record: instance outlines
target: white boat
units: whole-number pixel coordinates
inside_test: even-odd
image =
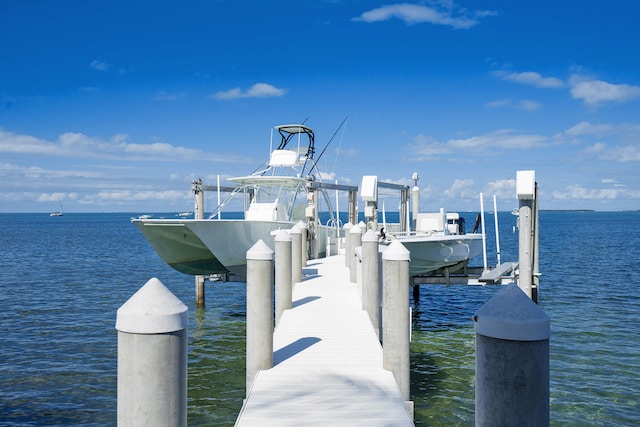
[[[465,220],[457,213],[447,213],[441,208],[439,212],[425,213],[419,213],[419,190],[417,186],[418,174],[413,173],[414,186],[411,190],[413,196],[414,216],[414,225],[409,226],[409,186],[385,182],[378,182],[377,177],[372,175],[363,177],[361,188],[362,198],[365,203],[365,217],[373,229],[377,229],[381,237],[381,244],[387,245],[394,240],[400,241],[410,252],[410,261],[409,268],[411,276],[436,274],[442,269],[446,267],[453,269],[464,266],[469,260],[483,253],[483,234],[474,232],[467,234],[465,228]],[[384,200],[382,214],[383,221],[380,228],[377,221],[378,191],[379,187],[400,192],[400,224],[387,224],[385,219]]]
[[[61,200],[59,200],[60,210],[58,211],[54,211],[50,213],[50,217],[59,217],[64,215],[63,212],[63,210]]]
[[[305,125],[282,125],[275,128],[282,139],[279,146],[271,152],[270,160],[250,175],[229,179],[235,185],[230,193],[213,212],[208,219],[133,219],[134,223],[164,261],[177,270],[189,274],[233,274],[237,280],[244,280],[246,273],[246,251],[260,239],[274,249],[274,233],[280,229],[290,229],[300,221],[306,221],[310,242],[310,252],[318,256],[325,256],[328,236],[338,236],[341,231],[338,227],[329,227],[318,223],[319,194],[324,194],[324,201],[332,214],[330,203],[316,169],[314,154],[314,131]],[[233,200],[238,200],[244,216],[240,219],[220,219],[223,209],[233,205]],[[327,188],[335,188],[335,185],[327,184]]]
[[[462,264],[483,253],[482,233],[465,233],[464,220],[456,213],[446,213],[442,210],[435,213],[418,213],[414,232],[386,232],[384,243],[389,243],[394,240],[398,240],[409,250],[411,259],[409,268],[411,276],[434,274],[441,269]]]

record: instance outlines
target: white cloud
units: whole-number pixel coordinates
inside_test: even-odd
[[[570,80],[571,88],[571,94],[574,99],[579,99],[589,106],[595,106],[606,103],[619,102],[626,102],[640,97],[640,86],[636,86],[625,84],[612,84],[601,80],[597,80],[577,75],[573,75]]]
[[[174,101],[176,100],[185,98],[186,95],[183,93],[173,93],[175,94],[164,92],[166,91],[158,91],[155,95],[153,99],[155,100],[162,101]]]
[[[486,103],[485,106],[493,108],[501,108],[506,107],[524,110],[527,111],[532,111],[537,110],[541,108],[541,106],[538,102],[530,100],[521,100],[513,103],[510,99],[500,99],[502,100],[497,100]]]
[[[483,193],[491,196],[495,195],[499,198],[504,198],[506,199],[514,197],[516,186],[516,179],[504,179],[490,182],[485,186]]]
[[[90,68],[95,70],[102,71],[106,71],[110,68],[109,64],[103,61],[95,60],[93,60],[90,64]]]
[[[4,153],[20,155],[31,155],[76,158],[90,158],[113,159],[128,161],[138,160],[147,161],[188,161],[193,160],[224,161],[235,162],[240,160],[240,156],[226,156],[180,146],[176,146],[163,142],[143,144],[128,142],[128,136],[123,134],[117,134],[109,140],[105,140],[88,136],[81,133],[67,132],[60,135],[56,141],[50,141],[27,135],[18,134],[0,129],[0,153]]]
[[[515,134],[513,130],[505,129],[495,131],[489,134],[476,136],[464,139],[450,139],[446,144],[452,148],[463,149],[472,149],[478,151],[489,151],[495,148],[510,149],[530,149],[545,146],[548,138],[538,135]]]
[[[475,198],[477,197],[479,193],[473,189],[475,182],[471,179],[456,179],[453,183],[449,189],[444,190],[444,195],[449,198],[460,198],[464,199]]]
[[[523,72],[517,73],[515,72],[511,73],[503,71],[495,71],[493,74],[501,79],[521,84],[529,85],[541,88],[560,88],[564,86],[563,80],[553,77],[544,77],[538,73],[534,72]]]
[[[579,185],[573,185],[563,190],[559,190],[553,191],[551,195],[553,199],[560,200],[613,200],[625,195],[625,190],[613,188],[599,189],[589,189]]]
[[[640,162],[640,147],[636,145],[623,145],[611,146],[602,142],[598,142],[586,148],[585,152],[591,156],[596,156],[601,159],[624,163],[633,162]]]
[[[541,106],[538,102],[530,100],[521,100],[516,104],[516,108],[528,111],[532,111],[537,110],[541,108]]]
[[[365,22],[369,23],[386,21],[396,18],[410,25],[424,23],[449,26],[455,29],[468,29],[480,23],[477,19],[497,14],[492,11],[470,11],[466,9],[459,9],[452,1],[445,4],[442,2],[438,8],[429,6],[406,3],[387,5],[364,12],[358,17],[353,18],[352,21]]]
[[[212,97],[216,99],[227,100],[242,98],[254,98],[277,97],[285,95],[287,90],[276,87],[266,83],[256,83],[247,90],[245,91],[239,88],[235,88],[225,91],[215,93]]]
[[[494,108],[507,107],[511,106],[513,102],[509,99],[502,99],[500,100],[491,101],[485,104],[485,106]]]
[[[581,136],[600,136],[611,134],[615,130],[613,126],[604,124],[598,125],[594,125],[586,121],[582,121],[565,131],[564,134],[574,137]]]

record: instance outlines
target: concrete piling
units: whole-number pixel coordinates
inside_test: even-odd
[[[291,258],[292,280],[291,278],[293,284],[298,283],[302,281],[302,269],[303,267],[302,250],[303,245],[302,240],[302,232],[296,223],[289,231],[292,240],[291,243]]]
[[[549,353],[550,321],[547,315],[514,283],[504,288],[478,310],[474,318],[476,337],[476,370],[475,423],[476,427],[495,426],[550,426],[549,395]]]
[[[363,308],[368,314],[378,338],[380,338],[380,296],[379,259],[378,238],[373,230],[368,230],[362,238],[362,302]]]
[[[275,303],[275,308],[276,326],[283,311],[292,308],[292,260],[291,256],[292,238],[286,230],[280,230],[275,237]]]
[[[273,284],[274,274],[273,257],[274,253],[264,241],[260,240],[246,252],[247,264],[246,329],[246,392],[248,393],[259,370],[270,369],[273,365],[273,336],[274,322],[273,299]]]
[[[349,263],[351,262],[350,255],[348,255],[352,253],[352,248],[350,244],[350,231],[353,226],[354,225],[350,222],[349,222],[343,226],[345,237],[345,266],[349,268],[351,264]]]
[[[383,272],[383,315],[382,319],[383,325],[383,367],[393,373],[405,403],[410,401],[410,359],[409,338],[410,334],[409,307],[409,269],[410,253],[403,244],[395,239],[385,250],[382,254]]]
[[[298,221],[296,225],[299,229],[301,233],[301,248],[300,246],[301,254],[301,264],[302,268],[306,267],[308,262],[309,256],[309,236],[310,232],[306,223],[302,221]]]
[[[118,334],[117,426],[187,426],[187,348],[188,336],[187,332],[188,320],[187,307],[156,278],[152,278],[118,309],[116,323]]]
[[[357,275],[358,261],[355,252],[355,248],[361,246],[362,236],[362,230],[359,225],[355,225],[350,229],[349,234],[349,242],[350,252],[346,255],[349,257],[350,283],[357,283]]]

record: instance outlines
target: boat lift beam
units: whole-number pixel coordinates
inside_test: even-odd
[[[389,182],[379,181],[375,184],[377,185],[376,191],[375,200],[367,203],[374,203],[375,208],[373,221],[377,229],[377,194],[380,188],[398,191],[400,191],[400,224],[401,232],[405,233],[410,230],[409,205],[410,196],[409,198],[410,187],[407,185],[393,183]]]
[[[319,223],[318,200],[317,189],[325,190],[348,191],[348,221],[353,224],[357,224],[357,200],[358,186],[348,185],[311,180],[307,182],[307,189],[309,193],[307,209],[308,231],[309,250],[313,258],[317,258],[318,252],[318,243],[316,233],[316,228]],[[338,227],[339,221],[336,221],[336,227]]]

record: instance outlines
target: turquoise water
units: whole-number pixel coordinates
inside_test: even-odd
[[[129,220],[130,214],[70,214],[52,219],[46,214],[0,214],[0,323],[2,338],[0,345],[0,426],[80,425],[95,426],[116,425],[117,333],[114,329],[116,310],[151,277],[157,277],[189,307],[189,425],[232,426],[244,396],[244,342],[245,314],[244,285],[239,283],[206,283],[206,308],[195,309],[194,279],[171,270],[158,257]],[[630,426],[640,424],[640,331],[639,320],[640,306],[636,248],[640,247],[640,212],[540,212],[541,306],[551,318],[551,425]],[[500,287],[423,286],[418,303],[413,302],[412,383],[411,391],[416,409],[416,425],[474,425],[474,335],[471,317]],[[511,232],[516,219],[509,213],[500,213],[500,232],[503,262],[517,259],[517,233]],[[493,215],[487,215],[490,248],[493,244]],[[476,214],[469,214],[466,227],[471,228]],[[496,263],[494,253],[488,259]]]

